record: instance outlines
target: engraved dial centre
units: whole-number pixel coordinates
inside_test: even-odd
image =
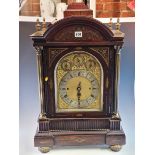
[[[80,96],[80,100],[83,100],[87,98],[91,95],[91,90],[88,88],[91,88],[91,84],[89,80],[83,77],[77,77],[73,78],[68,81],[66,86],[68,86],[66,87],[70,89],[67,90],[68,97],[72,99],[73,100],[78,100],[78,96]],[[76,86],[80,83],[78,82],[81,82],[81,86],[79,87]]]
[[[93,103],[96,99],[98,95],[99,89],[98,82],[94,75],[87,71],[81,70],[75,70],[67,73],[62,79],[60,83],[60,95],[62,99],[66,103],[72,107],[81,108],[86,107]]]

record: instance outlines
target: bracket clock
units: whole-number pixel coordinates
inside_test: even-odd
[[[47,26],[44,19],[41,29],[41,25],[38,20],[36,26],[37,30],[31,37],[33,41],[33,45],[36,50],[37,61],[38,69],[39,89],[41,109],[41,112],[38,119],[38,127],[34,139],[34,143],[35,147],[38,147],[41,152],[47,152],[58,146],[73,146],[96,145],[106,144],[113,151],[119,151],[125,143],[125,135],[120,125],[121,119],[118,110],[118,95],[120,51],[123,44],[124,34],[119,30],[120,26],[119,20],[117,21],[115,30],[112,29],[112,22],[109,23],[108,26],[90,17],[68,17]]]

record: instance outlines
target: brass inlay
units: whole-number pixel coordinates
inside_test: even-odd
[[[58,54],[59,54],[65,51],[66,50],[68,49],[66,48],[50,48],[48,49],[49,61],[49,67],[51,67],[52,63]]]
[[[109,80],[107,76],[106,81],[106,88],[110,87],[109,86]]]
[[[110,49],[101,47],[98,47],[94,48],[90,48],[100,54],[103,58],[105,62],[107,65],[108,67],[109,65],[109,50]]]
[[[82,114],[78,114],[80,113],[76,114],[76,117],[82,117],[84,115]]]
[[[87,140],[83,139],[84,138],[77,138],[73,140],[77,141],[75,142],[81,143]]]

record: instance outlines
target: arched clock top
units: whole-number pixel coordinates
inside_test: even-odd
[[[35,44],[40,44],[40,42],[45,43],[49,45],[54,45],[51,43],[61,43],[65,44],[66,41],[67,45],[69,43],[73,44],[74,43],[81,43],[82,41],[83,45],[87,42],[88,43],[92,44],[99,43],[102,45],[107,45],[107,44],[112,45],[116,44],[116,41],[118,45],[121,45],[123,43],[124,33],[120,32],[120,30],[118,34],[118,30],[112,30],[111,28],[97,20],[89,17],[80,17],[76,16],[78,17],[68,17],[64,19],[60,20],[53,24],[50,24],[47,28],[47,30],[43,32],[42,30],[38,31],[32,35],[31,36],[34,41]]]
[[[47,41],[71,41],[71,40],[76,42],[81,41],[102,41],[111,40],[113,36],[113,34],[109,29],[108,27],[95,20],[91,18],[85,17],[70,17],[63,20],[58,21],[58,22],[51,26],[49,28],[44,34]],[[80,32],[82,33],[81,36],[77,36],[76,38],[75,34],[76,32]]]

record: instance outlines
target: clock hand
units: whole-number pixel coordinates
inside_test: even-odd
[[[81,83],[80,81],[77,88],[77,92],[78,102],[78,107],[80,107],[80,103],[81,91]]]

